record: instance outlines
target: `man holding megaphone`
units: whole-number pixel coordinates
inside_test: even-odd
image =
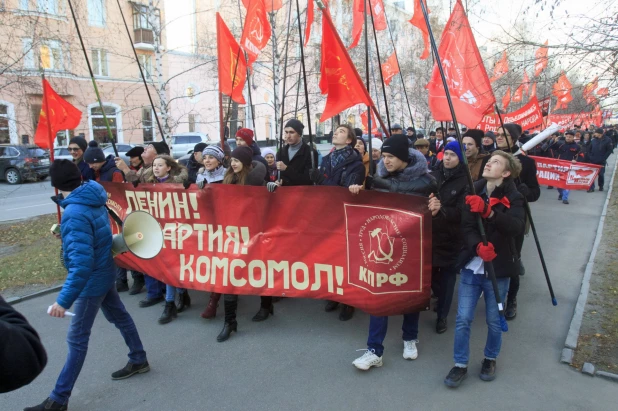
[[[64,318],[67,310],[72,306],[74,314],[67,335],[68,355],[64,366],[58,378],[54,389],[43,403],[24,410],[66,410],[71,393],[86,357],[91,329],[100,308],[107,320],[114,324],[120,331],[129,349],[129,360],[126,366],[112,374],[112,379],[124,379],[150,370],[145,351],[133,320],[120,299],[115,287],[116,268],[112,254],[112,233],[106,205],[107,195],[103,187],[95,181],[82,182],[81,173],[75,164],[68,160],[55,160],[50,168],[51,184],[60,191],[60,195],[54,199],[64,210],[61,223],[61,234],[65,263],[69,274],[57,299],[48,312],[53,317]]]

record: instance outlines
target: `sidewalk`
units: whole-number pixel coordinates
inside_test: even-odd
[[[558,192],[543,187],[540,200],[531,206],[559,305],[552,306],[532,236],[526,239],[523,252],[527,274],[522,278],[518,314],[504,338],[495,381],[488,383],[478,379],[486,333],[483,302],[478,305],[471,341],[471,360],[468,379],[456,390],[447,389],[442,382],[452,365],[454,313],[449,317],[449,330],[440,336],[434,333],[435,312],[421,313],[418,360],[402,360],[401,317],[392,317],[385,345],[384,366],[367,372],[357,371],[351,363],[365,346],[369,316],[359,312],[348,322],[339,322],[336,313],[325,313],[323,301],[286,299],[275,305],[275,316],[262,323],[252,323],[251,318],[259,308],[259,297],[240,297],[238,331],[226,343],[216,343],[216,337],[222,326],[222,303],[217,318],[209,322],[198,317],[208,298],[205,293],[191,292],[193,306],[170,324],[156,324],[164,307],[138,308],[136,303],[145,296],[122,296],[137,325],[149,357],[152,372],[123,381],[111,381],[110,374],[126,364],[126,348],[117,330],[100,315],[95,322],[89,353],[69,406],[69,410],[218,410],[296,410],[537,410],[616,410],[618,391],[615,383],[587,376],[559,362],[561,353],[579,292],[585,267],[590,255],[606,193],[574,191],[567,206],[557,200]],[[64,362],[66,353],[65,337],[68,321],[48,317],[44,310],[54,301],[55,293],[20,303],[14,306],[26,315],[41,335],[49,355],[49,363],[43,374],[31,385],[9,394],[0,395],[0,410],[16,410],[41,402],[49,393]],[[607,173],[611,176],[615,159],[612,155]]]

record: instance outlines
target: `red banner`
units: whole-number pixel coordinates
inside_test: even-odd
[[[271,194],[265,188],[229,185],[210,185],[201,190],[189,189],[173,184],[142,184],[135,188],[131,184],[103,183],[108,195],[108,206],[123,219],[130,211],[143,210],[155,217],[162,227],[165,247],[153,260],[142,260],[127,252],[116,258],[118,265],[144,272],[168,284],[191,289],[231,294],[266,295],[335,300],[358,308],[374,315],[393,315],[424,310],[429,306],[431,275],[431,215],[427,207],[427,200],[421,197],[377,192],[363,192],[356,196],[339,187],[284,187]],[[112,222],[114,234],[119,232],[118,226]]]
[[[541,126],[543,119],[539,103],[536,97],[532,97],[527,104],[517,111],[511,113],[503,114],[502,117],[504,123],[515,123],[521,125],[522,129],[525,130],[533,129]],[[500,126],[499,116],[495,114],[485,115],[476,128],[485,131],[496,131]]]
[[[537,173],[537,178],[540,185],[553,186],[557,188],[573,190],[588,190],[596,178],[601,167],[597,165],[584,163],[577,163],[549,158],[529,156],[536,161]]]

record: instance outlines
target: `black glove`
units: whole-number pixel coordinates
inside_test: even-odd
[[[525,197],[526,197],[530,194],[530,190],[528,186],[524,183],[521,183],[517,188],[520,193]]]
[[[139,184],[139,181],[137,180],[132,183],[132,184],[134,188],[137,188]]]
[[[199,189],[203,189],[206,183],[206,180],[202,180],[196,183]]]
[[[368,175],[365,180],[365,190],[371,190],[371,188],[373,184],[373,177],[369,175]]]
[[[324,175],[321,173],[319,169],[312,169],[310,172],[310,178],[312,182],[316,185],[320,185],[325,179]]]
[[[186,189],[188,189],[190,187],[191,183],[189,180],[185,180],[183,183],[183,187]]]

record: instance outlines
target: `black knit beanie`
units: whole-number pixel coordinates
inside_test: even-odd
[[[300,136],[303,136],[304,125],[298,120],[296,119],[291,119],[286,123],[285,128],[290,127],[294,129]]]
[[[382,146],[381,152],[391,154],[396,157],[405,162],[409,162],[410,158],[408,149],[409,145],[408,136],[401,134],[395,134],[385,140]]]
[[[62,159],[55,159],[50,168],[49,172],[51,179],[51,185],[61,191],[73,191],[81,185],[82,181],[81,173],[76,164],[70,160]]]
[[[170,155],[170,151],[169,147],[165,141],[163,140],[164,141],[150,143],[150,145],[151,145],[155,148],[157,155],[166,154],[166,155]]]
[[[194,148],[193,152],[196,153],[202,153],[208,144],[201,142],[195,145]]]
[[[104,162],[105,160],[105,155],[102,149],[101,149],[96,141],[93,140],[88,143],[88,148],[85,152],[83,157],[85,162],[88,164]]]
[[[481,148],[482,146],[482,140],[484,136],[484,132],[478,129],[468,129],[463,135],[462,137],[468,137],[472,138],[475,142],[477,148]]]
[[[85,138],[77,136],[70,139],[69,144],[75,144],[79,146],[81,150],[85,152],[87,150],[88,144]]]
[[[520,138],[522,133],[522,129],[520,125],[513,123],[506,123],[508,124],[504,124],[504,128],[507,130],[510,135],[513,142],[513,143],[517,142],[519,138]]]
[[[249,147],[245,146],[241,146],[233,150],[231,154],[231,157],[236,159],[240,161],[244,166],[250,166],[252,163],[253,154],[253,150]]]

